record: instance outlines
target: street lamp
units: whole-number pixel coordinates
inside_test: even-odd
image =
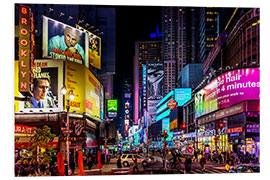
[[[67,166],[68,170],[67,172],[69,176],[70,167],[69,164],[69,114],[70,104],[70,100],[74,100],[75,96],[73,93],[73,90],[69,90],[68,94],[67,92],[67,88],[66,90],[65,84],[61,89],[61,91],[63,95],[67,95],[66,98],[67,104],[66,102],[67,116],[67,120],[66,122],[67,126],[67,131],[66,129],[67,134],[66,145],[67,157],[66,161],[67,159]]]

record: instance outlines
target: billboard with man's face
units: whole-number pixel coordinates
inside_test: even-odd
[[[55,111],[55,112],[63,110],[63,97],[60,91],[63,80],[63,61],[43,60],[35,60],[33,66],[33,76],[34,82],[31,87],[32,96],[26,101],[15,102],[15,112],[42,112]],[[15,88],[15,97],[21,97],[21,94],[19,93],[17,88]],[[18,65],[19,64],[15,63],[15,73],[18,73]],[[17,78],[15,78],[15,83],[18,83]],[[19,76],[15,74],[15,77]]]
[[[43,16],[43,57],[45,57],[55,59],[61,59],[70,61],[82,64],[88,65],[88,57],[87,53],[88,51],[86,48],[86,33],[83,31],[67,25],[49,18]]]

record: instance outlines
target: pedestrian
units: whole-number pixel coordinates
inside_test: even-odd
[[[72,154],[70,157],[70,168],[72,172],[71,176],[72,175],[74,175],[75,171],[75,164],[74,157]]]
[[[91,153],[90,153],[87,160],[87,165],[89,170],[91,170],[93,165],[93,158]]]
[[[133,170],[134,172],[136,168],[137,172],[139,172],[137,160],[137,156],[135,156],[135,160],[132,156],[133,164]]]
[[[186,158],[184,165],[185,163],[185,172],[188,173],[191,171],[191,167],[192,161],[191,157],[188,155]]]
[[[197,148],[194,152],[195,161],[197,162],[198,160],[198,152]]]
[[[121,157],[120,155],[117,161],[117,168],[122,168]]]
[[[202,170],[202,171],[206,171],[205,170],[206,159],[204,155],[202,155],[202,159],[201,157],[199,164],[200,163]]]

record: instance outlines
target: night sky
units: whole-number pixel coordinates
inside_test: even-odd
[[[124,77],[128,77],[133,78],[133,57],[135,54],[135,41],[154,40],[156,39],[150,39],[150,34],[156,32],[156,27],[158,24],[161,31],[161,7],[157,6],[115,6],[116,10],[116,74],[114,80],[114,95],[116,99],[121,99],[121,91],[119,91],[119,87],[121,87],[122,80]]]

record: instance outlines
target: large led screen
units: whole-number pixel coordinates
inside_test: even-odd
[[[219,76],[212,81],[206,86],[199,91],[199,92],[195,94],[195,116],[198,117],[210,112],[233,105],[246,100],[260,100],[260,68],[246,68],[244,69],[240,69],[227,72]]]
[[[179,104],[176,105],[181,106],[182,106],[188,101],[191,99],[191,88],[176,88],[174,91],[174,95],[175,97],[174,96],[175,101]]]
[[[81,64],[87,64],[85,60],[89,56],[84,53],[89,51],[87,50],[86,52],[86,33],[83,31],[67,25],[52,19],[43,16],[43,57],[55,59],[60,59],[67,60]]]

